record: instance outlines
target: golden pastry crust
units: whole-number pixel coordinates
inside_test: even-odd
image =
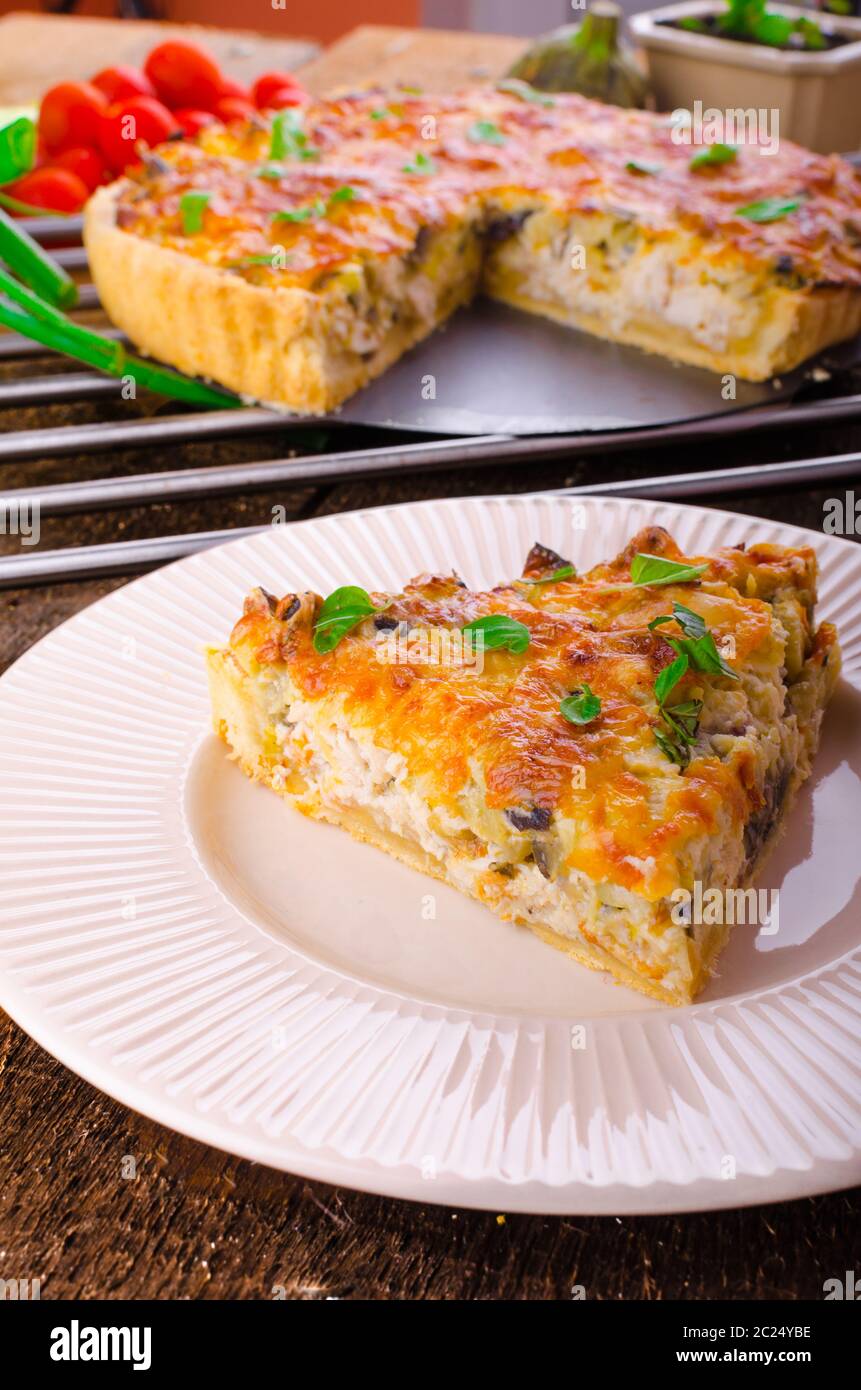
[[[754,381],[788,370],[822,348],[861,330],[861,179],[844,160],[810,154],[785,140],[773,157],[744,145],[732,162],[692,171],[690,147],[674,144],[667,119],[560,95],[549,108],[483,88],[451,97],[371,94],[312,102],[301,114],[301,140],[279,164],[269,158],[271,131],[255,127],[204,130],[198,143],[167,146],[139,174],[97,192],[86,211],[85,237],[94,279],[109,314],[143,351],[253,397],[312,414],[329,410],[367,383],[481,289],[514,306],[549,316],[593,334]],[[199,230],[186,231],[179,209],[188,190],[210,194]],[[784,200],[789,211],[764,222],[740,214],[763,199]],[[277,247],[285,254],[276,266],[267,259]]]
[[[482,901],[503,919],[526,925],[577,960],[667,1003],[688,1003],[704,985],[730,930],[724,921],[682,925],[671,911],[678,889],[738,889],[749,883],[811,767],[825,705],[839,673],[839,650],[832,626],[813,627],[817,567],[812,550],[763,546],[689,560],[708,567],[697,583],[644,588],[630,582],[631,559],[640,552],[688,562],[665,532],[655,527],[635,537],[622,556],[582,577],[551,579],[562,560],[536,547],[523,579],[484,593],[469,591],[457,578],[421,575],[397,595],[371,595],[384,617],[362,621],[330,652],[318,653],[312,640],[320,596],[252,593],[226,647],[208,654],[214,727],[247,774],[276,790],[306,815],[330,822]],[[672,612],[674,601],[689,605],[720,644],[731,647],[735,678],[691,669],[679,680],[673,699],[700,702],[696,743],[686,764],[673,761],[655,736],[661,720],[655,697],[655,678],[675,656],[653,619]],[[417,655],[389,664],[379,654],[386,633],[449,634],[488,614],[506,614],[529,629],[527,649],[486,651],[481,671],[452,662],[426,664]],[[600,698],[600,713],[581,726],[562,717],[561,700],[586,687]]]

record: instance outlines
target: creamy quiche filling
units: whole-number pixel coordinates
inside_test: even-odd
[[[256,290],[304,296],[307,312],[294,331],[312,344],[329,396],[342,398],[363,376],[339,370],[339,353],[368,362],[367,378],[478,292],[617,340],[756,379],[783,369],[861,325],[861,176],[840,157],[814,155],[784,140],[775,154],[744,144],[723,163],[693,165],[691,146],[677,143],[668,118],[561,95],[539,101],[487,88],[450,97],[370,92],[320,100],[244,127],[209,127],[192,143],[168,144],[146,158],[137,174],[95,197],[88,212],[86,234],[94,276],[111,315],[135,337],[129,286],[113,283],[111,261],[124,252],[105,235],[106,222],[132,238],[177,254]],[[169,352],[175,333],[165,333],[155,345]]]
[[[813,626],[816,570],[813,552],[764,546],[689,561],[660,529],[641,534],[617,560],[579,577],[568,561],[536,546],[522,578],[488,592],[471,592],[455,577],[421,575],[397,595],[372,594],[330,648],[320,639],[333,625],[320,596],[252,594],[226,648],[210,652],[214,726],[248,774],[265,781],[307,815],[334,822],[482,901],[503,918],[529,926],[582,961],[670,1002],[686,1002],[703,986],[727,932],[707,921],[680,922],[672,911],[675,889],[733,888],[750,880],[796,789],[809,774],[825,704],[839,672],[839,651],[831,625]],[[508,644],[484,650],[482,667],[414,660],[381,661],[381,640],[472,628],[508,633]],[[635,583],[632,561],[641,553],[694,575],[678,582]],[[682,651],[692,653],[665,701],[666,672]],[[679,615],[695,639],[693,647],[677,636]]]

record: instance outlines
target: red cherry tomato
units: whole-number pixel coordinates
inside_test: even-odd
[[[213,110],[221,94],[224,80],[216,62],[206,51],[195,45],[180,41],[168,41],[154,48],[145,62],[145,72],[160,99],[172,109],[192,107],[196,109]]]
[[[256,108],[248,101],[235,97],[229,96],[219,100],[215,107],[215,113],[219,120],[227,124],[239,121],[246,121],[250,118],[257,116]]]
[[[304,104],[308,96],[301,89],[294,87],[276,89],[269,94],[265,110],[279,110]]]
[[[142,144],[151,148],[162,143],[180,129],[177,119],[161,102],[149,97],[135,97],[110,107],[100,126],[99,147],[110,168],[119,173],[139,161],[138,145]]]
[[[274,71],[265,73],[256,79],[251,90],[252,99],[259,110],[272,109],[269,105],[269,98],[274,92],[293,87],[298,88],[298,84],[290,74]]]
[[[54,167],[66,170],[80,178],[90,192],[94,191],[110,173],[102,156],[97,150],[84,147],[75,147],[59,154],[53,161]]]
[[[101,119],[107,109],[108,103],[103,93],[90,83],[65,82],[52,87],[42,99],[38,122],[39,133],[46,148],[52,151],[96,144]]]
[[[7,185],[4,191],[11,197],[32,207],[60,212],[73,213],[80,210],[89,197],[89,189],[78,175],[65,169],[47,166],[29,172],[13,184]]]
[[[196,110],[192,108],[182,108],[174,112],[174,118],[186,137],[192,139],[201,132],[207,125],[212,125],[216,118],[213,113],[209,112]]]
[[[243,100],[253,105],[253,100],[250,90],[242,84],[229,76],[222,77],[220,96],[222,99],[227,98],[234,98]]]
[[[92,85],[99,89],[111,105],[138,95],[155,96],[154,88],[144,73],[140,70],[128,65],[120,65],[102,70],[92,80]]]

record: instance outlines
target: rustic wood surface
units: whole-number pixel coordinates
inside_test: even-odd
[[[105,67],[123,63],[140,66],[151,48],[164,39],[174,36],[203,44],[213,52],[228,75],[246,84],[265,69],[294,69],[314,56],[319,46],[300,37],[285,39],[237,30],[212,30],[192,25],[169,25],[150,22],[17,13],[0,18],[0,106],[38,101],[46,89],[59,80],[87,80]],[[242,20],[241,8],[236,10],[236,18]]]
[[[239,1160],[173,1133],[118,1104],[73,1075],[0,1014],[0,1279],[41,1279],[43,1298],[268,1299],[280,1286],[289,1298],[398,1298],[565,1299],[578,1283],[590,1298],[820,1298],[824,1280],[857,1268],[861,1189],[751,1210],[645,1218],[544,1218],[451,1210],[434,1205],[432,1182],[423,1205],[333,1189]],[[861,422],[698,446],[694,455],[687,446],[517,468],[502,466],[290,489],[245,496],[44,521],[42,545],[51,547],[268,522],[276,505],[295,518],[425,497],[520,491],[614,478],[840,453],[861,448]],[[124,454],[49,459],[4,467],[6,487],[283,455],[300,441],[287,427],[282,435],[212,446],[191,442],[158,457]],[[113,579],[0,594],[0,668],[4,668],[43,634],[124,581]],[[845,490],[841,487],[717,499],[716,504],[822,530],[824,500]],[[133,406],[118,402],[3,412],[0,430],[127,417]],[[57,368],[48,358],[4,368],[0,380]],[[315,81],[335,85],[344,45],[338,45],[330,74],[319,68]],[[136,1178],[123,1177],[126,1156],[135,1157]],[[16,538],[0,537],[0,550],[13,551]]]

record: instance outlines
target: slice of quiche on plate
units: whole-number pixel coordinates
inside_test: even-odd
[[[685,556],[664,529],[652,526],[635,536],[619,557],[580,576],[568,559],[536,544],[520,578],[479,593],[455,576],[423,574],[393,595],[346,586],[329,595],[252,591],[226,646],[208,652],[214,728],[248,775],[268,785],[306,815],[335,825],[481,901],[505,920],[523,924],[579,962],[668,1004],[687,1004],[704,987],[731,930],[726,920],[686,918],[678,909],[684,895],[748,885],[773,841],[816,752],[823,714],[841,667],[835,628],[814,622],[817,570],[813,549],[763,544]]]

